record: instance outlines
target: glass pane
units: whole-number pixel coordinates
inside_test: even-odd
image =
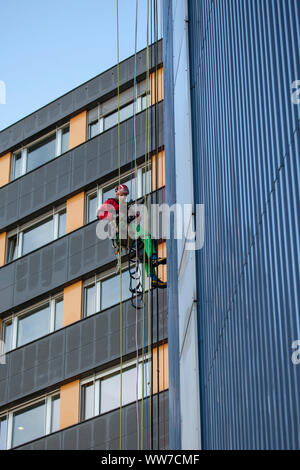
[[[69,149],[69,127],[67,127],[62,130],[62,138],[61,149],[61,153],[64,153],[68,151]]]
[[[10,322],[4,324],[4,333],[5,351],[7,352],[11,350],[12,346],[12,322]]]
[[[34,312],[22,317],[18,321],[18,333],[17,346],[20,346],[43,336],[49,333],[50,315],[50,310],[49,303]]]
[[[22,154],[20,153],[16,155],[14,155],[13,174],[13,177],[14,179],[20,177],[22,173]]]
[[[92,383],[88,384],[83,387],[84,401],[83,419],[88,419],[93,417],[94,415],[94,385],[95,384]]]
[[[120,275],[118,275],[101,282],[101,310],[105,309],[120,302]],[[131,296],[129,289],[130,284],[130,280],[129,271],[122,272],[122,301],[129,299]]]
[[[51,410],[51,432],[55,432],[59,430],[59,426],[60,408],[60,397],[58,396],[53,398],[52,397]]]
[[[58,229],[58,237],[60,237],[66,234],[66,211],[62,211],[64,212],[60,212],[58,218],[59,216]]]
[[[92,285],[94,286],[90,286],[85,289],[85,300],[86,298],[85,305],[85,316],[88,316],[93,314],[96,313],[96,285]]]
[[[101,381],[101,387],[100,408],[102,414],[120,406],[120,373],[119,373]],[[132,366],[126,370],[123,370],[122,375],[122,406],[133,402],[136,400],[136,382],[137,378],[136,367]],[[141,363],[139,367],[138,388],[138,399],[142,398],[143,381],[142,378],[142,367]],[[146,375],[144,371],[144,396],[147,396],[146,389]]]
[[[148,107],[150,106],[150,94],[146,95],[145,94],[142,98],[142,110],[144,110]]]
[[[100,414],[107,412],[120,406],[120,375],[119,373],[115,375],[101,381],[100,384]]]
[[[9,262],[15,260],[17,257],[17,235],[14,236],[9,238],[8,241],[7,258],[7,262]]]
[[[56,132],[54,134],[41,142],[32,146],[28,148],[27,171],[30,171],[38,167],[52,159],[56,156]]]
[[[5,450],[6,448],[7,430],[7,419],[6,417],[0,419],[0,450]]]
[[[98,210],[97,203],[97,193],[95,194],[93,194],[88,197],[88,223],[93,221],[96,220],[97,216],[97,208]]]
[[[63,322],[63,299],[61,299],[55,301],[55,330],[62,328]]]
[[[121,122],[133,116],[133,103],[130,104],[126,106],[121,109],[120,110],[120,120]]]
[[[23,241],[22,256],[48,243],[53,240],[53,217],[44,221],[30,229],[24,231],[23,236]]]
[[[13,436],[12,443],[13,447],[17,446],[42,436],[45,434],[45,402],[43,402],[32,406],[26,409],[21,410],[13,414]]]
[[[89,125],[89,137],[91,138],[99,134],[100,132],[100,121],[97,121]]]
[[[151,192],[152,188],[152,174],[151,169],[147,171],[148,172],[143,171],[143,194],[147,194]]]
[[[118,124],[118,112],[115,112],[110,115],[104,118],[104,130],[106,130]]]

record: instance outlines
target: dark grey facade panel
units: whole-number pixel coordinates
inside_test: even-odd
[[[52,388],[66,380],[81,376],[89,371],[99,370],[120,358],[120,306],[117,305],[104,311],[82,320],[29,344],[7,353],[5,365],[0,365],[0,407],[6,407],[19,399],[25,400],[29,396],[51,387]],[[129,300],[122,304],[123,328],[123,348],[122,353],[124,358],[136,350],[136,310]],[[166,298],[161,290],[154,290],[153,295],[153,337],[155,342],[160,341],[167,338],[167,311]],[[144,345],[147,346],[148,330],[148,293],[145,297],[144,322],[145,332],[143,328],[143,310],[138,310],[138,333],[137,337],[139,350],[143,347],[143,336],[145,335]],[[157,312],[156,301],[158,295],[159,330],[157,335]]]
[[[120,450],[120,410],[118,409],[111,412],[104,414],[58,432],[18,447],[17,450]],[[169,440],[168,429],[169,425],[168,400],[168,390],[153,396],[152,412],[153,416],[153,450],[162,449],[169,449]],[[122,407],[122,450],[136,450],[138,438],[137,431],[136,402]],[[142,401],[138,401],[139,414],[140,420],[142,413],[142,405],[143,407],[143,446],[144,450],[150,449],[151,424],[150,413],[150,398],[146,398]],[[141,429],[139,432],[139,442],[141,442]],[[159,417],[157,412],[158,406],[160,410]]]
[[[103,182],[118,172],[118,128],[114,127],[57,158],[5,186],[0,189],[0,230],[4,231],[7,227],[14,226],[23,219],[29,219],[32,214],[40,212],[44,209],[49,208],[58,201],[64,199],[71,194],[84,189],[87,185],[91,185],[95,182]],[[129,119],[120,125],[120,163],[123,168],[126,164],[129,168],[134,154],[133,137],[133,120]],[[145,152],[146,117],[146,110],[136,116],[136,151],[137,159],[141,159]],[[163,122],[162,103],[158,103],[157,108],[157,114],[159,118],[158,136],[157,137],[159,146],[163,146]],[[155,135],[154,117],[155,105],[148,116],[148,130],[153,147],[150,151],[154,150]]]
[[[203,395],[201,416],[203,449],[300,449],[300,366],[292,362],[292,343],[299,338],[300,325],[299,316],[300,293],[299,288],[299,143],[300,139],[299,106],[292,102],[292,84],[299,76],[299,3],[293,0],[282,2],[265,1],[237,2],[233,0],[195,2],[189,0],[190,49],[195,188],[195,203],[205,204],[205,244],[197,254],[198,299],[201,387]]]
[[[73,115],[80,110],[87,107],[97,100],[103,101],[112,95],[116,90],[118,86],[117,77],[117,66],[115,66],[85,83],[23,119],[0,132],[0,154],[4,153],[44,130]],[[120,63],[119,77],[121,87],[134,80],[134,57],[131,57]],[[146,73],[147,65],[147,53],[145,49],[137,54],[136,73],[137,77],[141,76]],[[158,56],[158,63],[162,64],[162,57]],[[149,61],[151,58],[151,47],[149,53]]]
[[[11,313],[20,309],[21,305],[33,300],[40,296],[63,287],[68,283],[88,275],[93,272],[106,269],[112,262],[116,263],[111,244],[111,240],[98,240],[96,233],[97,220],[59,239],[0,268],[0,318],[5,312]],[[152,193],[152,197],[155,203],[162,203],[163,193],[162,189]]]

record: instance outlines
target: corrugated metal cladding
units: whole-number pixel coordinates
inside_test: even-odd
[[[201,389],[202,393],[202,431],[203,447],[210,449],[293,449],[300,448],[300,365],[294,365],[291,359],[293,341],[300,339],[299,238],[299,136],[299,106],[292,102],[292,82],[300,79],[299,54],[300,20],[299,1],[241,0],[189,0],[190,51],[195,185],[195,203],[205,203],[205,247],[197,253],[199,304]]]

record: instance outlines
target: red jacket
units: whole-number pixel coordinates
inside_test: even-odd
[[[108,206],[111,206],[113,207],[117,215],[118,215],[119,211],[119,204],[117,200],[113,198],[108,198],[102,205],[98,211],[97,217],[101,220],[103,219],[107,219],[111,220],[113,217],[113,211],[111,207]]]

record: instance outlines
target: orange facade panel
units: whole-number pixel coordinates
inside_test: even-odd
[[[162,187],[165,186],[165,152],[164,150],[160,152],[159,153],[152,156],[152,191],[153,191]]]
[[[151,105],[153,105],[157,102],[161,101],[164,97],[163,88],[163,68],[159,68],[158,70],[151,73],[150,76],[150,89],[151,101]]]
[[[0,267],[4,265],[5,264],[5,260],[6,242],[6,233],[0,233]]]
[[[158,379],[159,381],[159,391],[167,390],[169,387],[168,360],[168,343],[159,346],[159,353],[158,355],[157,347],[154,348],[153,353],[153,393],[157,393],[158,389]],[[157,358],[159,356],[159,368]]]
[[[60,391],[60,430],[78,423],[79,421],[79,411],[80,389],[80,379],[75,381],[61,386]]]
[[[71,149],[81,144],[86,141],[87,135],[87,111],[84,111],[70,119],[70,124],[69,145],[69,149]]]
[[[64,327],[73,323],[80,320],[82,315],[81,308],[82,310],[82,281],[78,281],[68,286],[64,290],[63,317],[63,327]]]
[[[160,265],[158,268],[158,276],[162,281],[167,282],[167,265]],[[159,258],[166,258],[166,242],[163,242],[158,245],[158,254]]]
[[[0,188],[10,182],[10,178],[11,161],[12,153],[8,153],[0,157]]]
[[[78,228],[82,227],[84,224],[84,215],[85,197],[85,193],[81,192],[67,200],[66,227],[66,233],[69,233]]]

